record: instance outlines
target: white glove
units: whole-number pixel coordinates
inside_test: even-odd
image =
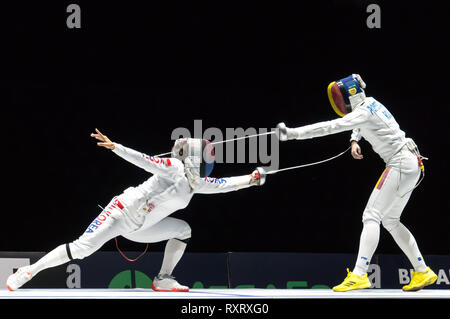
[[[264,184],[265,182],[265,178],[266,174],[263,168],[259,167],[258,168],[254,170],[250,176],[251,178],[249,184],[252,185],[256,185],[260,186]]]
[[[358,82],[361,88],[364,89],[366,88],[366,86],[365,82],[364,82],[359,74],[353,74],[353,76]]]
[[[297,139],[298,135],[296,131],[293,129],[286,127],[285,123],[283,122],[282,122],[278,124],[277,125],[276,135],[280,141],[285,141],[295,139]]]

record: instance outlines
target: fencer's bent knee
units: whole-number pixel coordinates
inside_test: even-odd
[[[370,209],[366,208],[363,213],[362,220],[363,224],[364,223],[371,221],[375,222],[379,224],[381,223],[381,217],[379,213],[373,209]]]
[[[372,219],[367,219],[363,221],[363,223],[364,225],[369,224],[373,223],[372,224],[380,225],[380,222],[376,220]]]
[[[380,218],[379,214],[375,213],[371,210],[366,210],[363,215],[362,219],[363,223],[374,222],[378,223],[379,224],[381,223],[386,230],[390,232],[400,224],[400,218],[396,218],[388,217]]]
[[[187,222],[183,221],[184,225],[183,226],[180,230],[180,232],[175,238],[182,241],[187,242],[191,237],[191,228]]]
[[[382,224],[385,229],[389,232],[390,232],[394,229],[400,225],[400,219],[398,218],[386,218],[382,220]]]

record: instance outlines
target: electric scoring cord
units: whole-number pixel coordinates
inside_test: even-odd
[[[119,247],[118,242],[118,241],[117,237],[114,238],[115,242],[116,248],[123,258],[130,262],[134,262],[141,258],[147,251],[149,246],[148,242],[147,244],[146,242],[146,246],[143,252],[136,258],[132,259],[128,257],[123,253]],[[102,206],[98,204],[98,208],[99,207],[103,210],[101,211],[105,211],[105,210]]]
[[[332,157],[316,162],[286,168],[264,172],[267,174],[275,174],[279,172],[289,170],[306,167],[316,165],[330,161],[337,158],[341,156],[345,153],[350,149],[351,149],[351,146],[344,151]],[[267,135],[271,135],[276,133],[276,131],[269,131],[271,132],[260,133],[241,137],[229,139],[221,141],[211,143],[212,145],[230,142],[232,141],[236,141],[250,138],[255,137]],[[155,157],[159,157],[171,154],[171,152],[165,152],[167,153],[163,153],[153,156]]]
[[[330,161],[339,157],[346,153],[350,148],[351,150],[351,146],[344,151],[332,157],[316,162],[300,165],[291,167],[274,170],[266,172],[266,174],[275,174],[279,172],[295,169],[311,166],[316,165]]]

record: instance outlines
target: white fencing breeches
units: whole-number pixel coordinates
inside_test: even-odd
[[[151,243],[158,242],[170,239],[186,240],[191,237],[191,229],[187,222],[176,218],[170,217],[166,217],[154,225],[146,228],[141,228],[136,231],[123,235],[123,237],[136,242],[147,243]]]
[[[405,147],[393,157],[382,174],[374,188],[363,213],[363,230],[361,235],[358,256],[353,273],[360,275],[366,273],[372,257],[378,244],[380,223],[388,230],[398,245],[406,255],[416,270],[421,271],[427,268],[418,248],[414,237],[404,225],[400,222],[400,218],[403,211],[420,176],[420,169],[418,165],[417,157]]]
[[[103,210],[95,220],[91,223],[83,234],[76,240],[69,244],[68,252],[71,254],[70,258],[77,259],[81,259],[88,256],[98,250],[108,241],[120,235],[133,241],[145,243],[150,243],[173,239],[184,240],[191,237],[191,229],[187,223],[181,220],[170,217],[164,217],[160,220],[155,220],[155,224],[146,225],[145,230],[142,226],[144,221],[138,219],[129,213],[127,209],[117,202],[117,199],[113,199],[104,211]]]
[[[159,274],[167,274],[171,275],[175,267],[178,263],[184,253],[186,246],[186,242],[191,236],[191,228],[185,221],[170,217],[166,217],[152,226],[140,228],[140,229],[134,232],[124,235],[124,237],[135,242],[150,243],[168,240],[165,248],[163,261]]]
[[[90,255],[102,247],[109,240],[120,235],[137,242],[150,243],[168,240],[165,251],[163,264],[160,272],[170,274],[180,259],[184,252],[186,245],[185,240],[190,238],[191,234],[191,229],[187,223],[181,220],[163,215],[161,219],[154,218],[155,224],[146,224],[145,228],[142,227],[143,221],[130,214],[124,206],[115,198],[109,204],[88,227],[84,233],[76,240],[72,243],[60,245],[46,255],[35,263],[29,267],[33,276],[42,270],[60,265],[67,262],[71,259],[82,259]]]
[[[363,214],[363,222],[370,220],[380,223],[389,231],[398,225],[402,213],[420,176],[420,169],[417,161],[417,157],[405,147],[390,161],[374,188],[369,199]]]

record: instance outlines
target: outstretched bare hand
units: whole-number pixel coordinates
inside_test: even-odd
[[[352,155],[354,159],[363,159],[363,157],[360,146],[358,144],[356,141],[352,141],[351,148],[351,155]]]
[[[100,141],[101,142],[97,142],[97,145],[100,146],[104,147],[111,150],[114,150],[115,146],[114,144],[108,137],[104,135],[96,128],[95,131],[98,133],[91,133],[91,137],[93,137]]]

